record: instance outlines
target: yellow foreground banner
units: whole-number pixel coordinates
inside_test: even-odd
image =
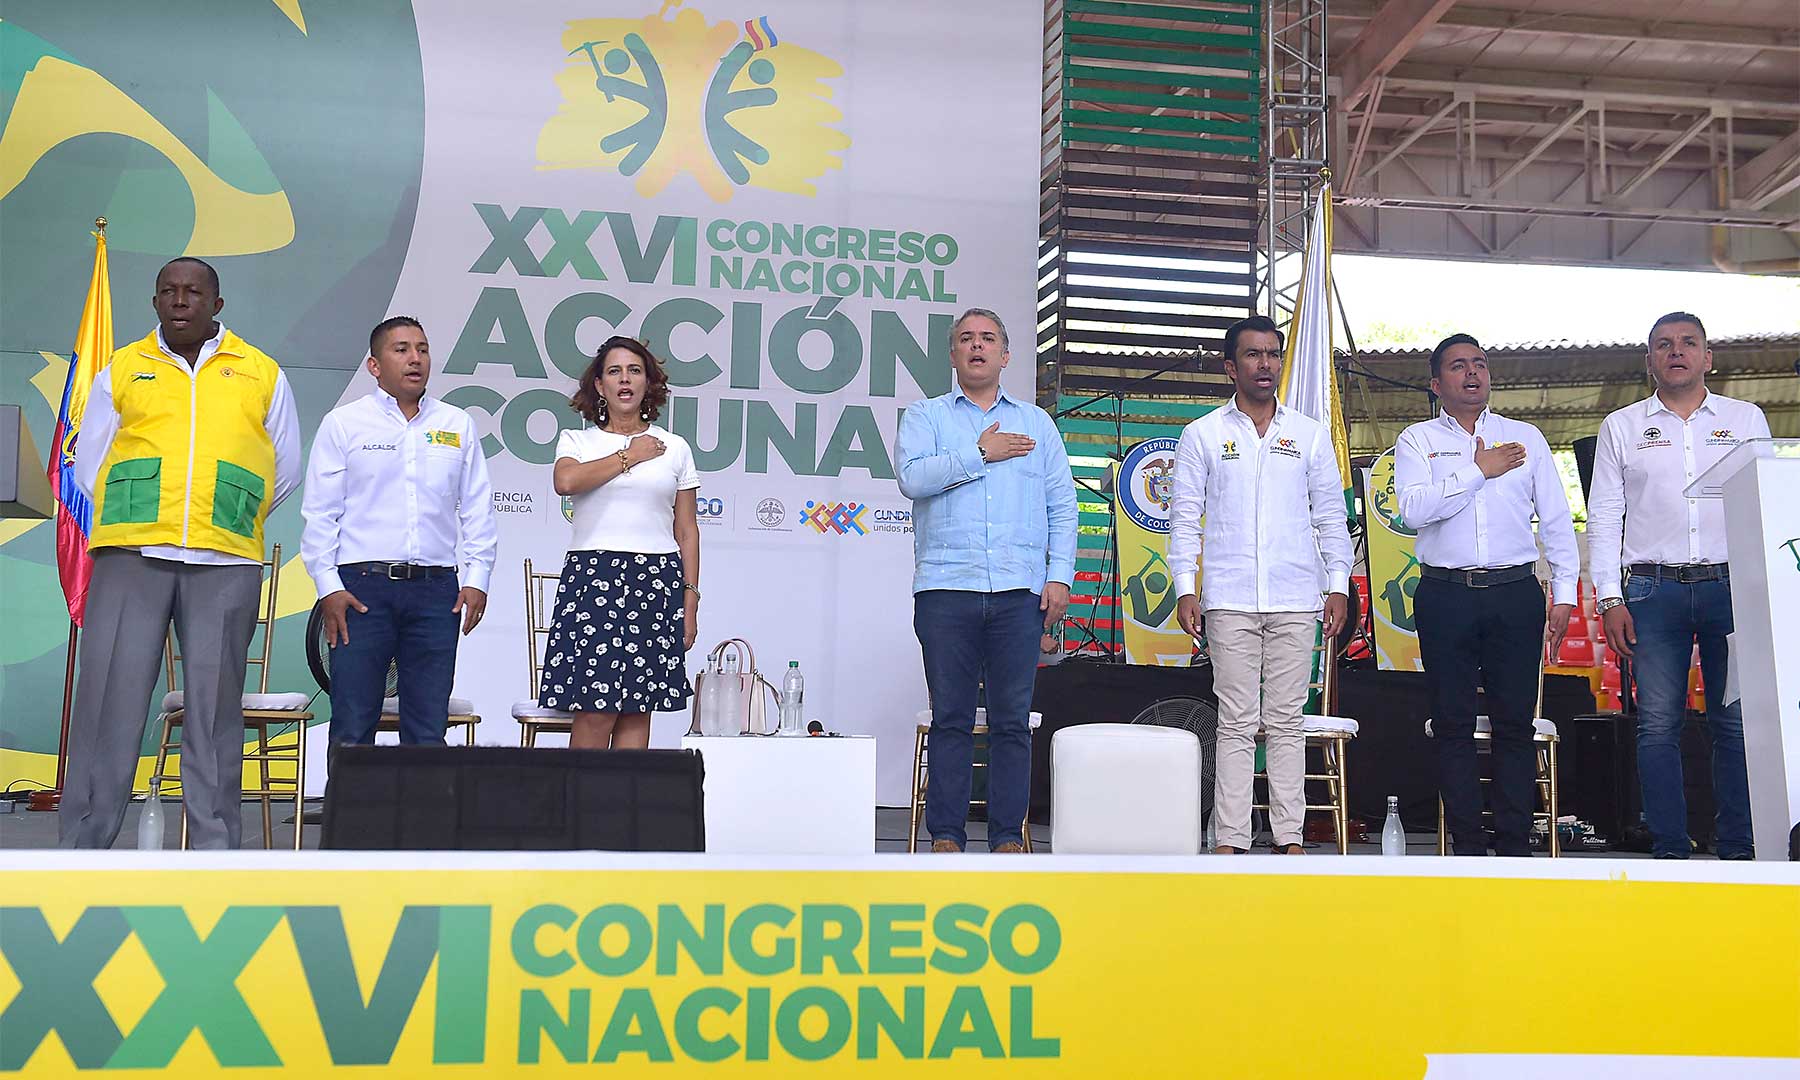
[[[1369,1077],[1791,1077],[1800,1073],[1800,874],[1785,866],[1549,860],[1266,860],[969,856],[749,862],[707,856],[290,854],[178,857],[15,853],[0,859],[7,892],[0,911],[0,1070],[50,1077],[129,1069],[135,1076],[653,1077]]]

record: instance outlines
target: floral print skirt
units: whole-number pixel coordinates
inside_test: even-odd
[[[567,554],[556,597],[551,632],[546,646],[541,681],[541,706],[565,711],[642,713],[681,711],[692,693],[685,670],[683,574],[680,553],[653,554],[573,549]]]

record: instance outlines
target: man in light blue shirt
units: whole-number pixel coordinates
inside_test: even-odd
[[[912,404],[901,421],[897,443],[900,491],[915,502],[915,633],[920,640],[931,707],[931,778],[927,793],[926,823],[935,851],[963,851],[971,788],[974,726],[979,689],[985,684],[989,751],[988,845],[992,852],[1020,852],[1028,799],[1031,735],[1028,724],[1041,636],[1064,616],[1073,579],[1077,510],[1072,474],[1052,418],[1033,403],[1017,401],[1000,389],[1000,374],[1010,360],[1006,330],[997,313],[970,308],[950,331],[950,356],[958,385],[949,393]]]

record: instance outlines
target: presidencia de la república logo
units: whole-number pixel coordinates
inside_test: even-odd
[[[764,15],[713,21],[694,7],[680,10],[682,0],[665,0],[658,13],[637,18],[592,18],[569,23],[561,39],[568,60],[555,78],[563,102],[539,132],[537,155],[540,169],[605,169],[633,177],[639,195],[654,198],[679,176],[692,176],[710,198],[723,204],[745,185],[812,197],[816,178],[841,167],[851,137],[832,126],[844,120],[828,81],[844,76],[842,65],[804,45],[804,27],[776,26]]]

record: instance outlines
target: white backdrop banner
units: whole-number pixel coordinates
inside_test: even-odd
[[[1036,1],[844,3],[839,0],[764,0],[753,7],[640,0],[572,0],[518,5],[446,0],[418,11],[426,100],[425,154],[417,218],[391,311],[419,317],[434,346],[433,392],[473,413],[489,454],[502,537],[487,621],[462,647],[455,690],[483,715],[480,742],[516,743],[511,703],[529,697],[522,560],[558,570],[570,536],[566,510],[551,488],[551,455],[560,429],[582,424],[566,401],[598,344],[614,332],[642,337],[667,364],[673,399],[659,422],[691,441],[701,476],[701,624],[689,674],[716,640],[745,636],[772,680],[794,658],[807,676],[806,713],[831,729],[879,736],[881,802],[908,800],[913,716],[926,700],[911,618],[912,523],[891,461],[898,418],[907,403],[949,389],[947,335],[954,316],[969,305],[997,309],[1021,343],[1005,382],[1010,393],[1032,395],[1042,5]],[[675,746],[686,717],[658,716],[652,745]],[[369,391],[366,373],[350,382],[344,401]]]

